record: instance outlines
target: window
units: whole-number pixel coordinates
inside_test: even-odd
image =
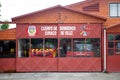
[[[47,57],[56,57],[58,54],[57,48],[58,46],[58,39],[51,38],[47,38],[45,39],[45,43],[44,56]]]
[[[108,55],[114,55],[114,35],[113,34],[109,34],[107,38],[108,40]]]
[[[74,46],[73,51],[85,51],[85,39],[83,38],[79,39],[74,39],[74,40],[73,43],[74,41]]]
[[[42,55],[43,49],[43,39],[31,39],[31,49],[32,51],[31,56],[44,56]]]
[[[108,37],[108,55],[120,54],[120,34],[109,34]]]
[[[16,41],[14,40],[3,40],[5,41],[0,41],[0,58],[15,58],[16,56]]]
[[[74,46],[73,50],[74,48],[73,52],[74,50],[75,56],[86,56],[89,57],[87,56],[92,57],[94,56],[95,57],[99,57],[100,55],[100,39],[98,38],[91,38],[83,39],[85,38],[82,38],[78,39],[74,39],[74,45],[72,46]]]
[[[118,42],[115,42],[115,46],[116,46],[115,52],[116,54],[120,54],[120,41],[116,41]]]
[[[60,45],[58,42],[58,39],[56,38],[33,38],[31,39],[19,39],[18,42],[18,57],[25,57],[23,58],[30,57],[47,57],[51,58],[56,57],[58,56],[58,51],[59,50],[60,56],[59,54],[60,57],[100,57],[100,38],[61,38],[60,41]],[[58,50],[58,44],[59,44],[59,49]],[[112,46],[111,44],[110,48]]]
[[[28,39],[19,39],[18,42],[18,57],[29,57],[30,44],[30,40]]]
[[[112,42],[108,42],[108,48],[114,48],[114,43]]]
[[[120,16],[120,4],[118,4],[118,16]]]
[[[110,6],[110,17],[120,17],[120,3],[111,3]]]
[[[120,34],[116,34],[115,36],[115,40],[120,40]]]
[[[88,48],[92,50],[89,52],[94,52],[94,55],[92,56],[96,57],[100,57],[100,39],[98,38],[88,38],[86,44],[92,45],[91,46],[91,48]]]
[[[114,40],[114,35],[113,34],[109,34],[108,37],[108,41],[110,41]]]
[[[64,39],[60,39],[60,57],[100,57],[100,39],[98,38],[62,38]]]
[[[48,38],[44,39],[40,38],[36,38],[32,39],[19,39],[18,42],[18,57],[31,57],[29,56],[34,57],[57,57],[58,53],[57,51],[58,43],[58,39],[52,38]]]
[[[60,57],[73,56],[71,53],[71,39],[67,38],[62,38],[64,39],[60,39]]]

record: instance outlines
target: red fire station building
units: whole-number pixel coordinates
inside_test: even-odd
[[[111,72],[120,72],[120,27],[119,29],[120,23],[120,0],[85,0],[85,1],[72,4],[65,6],[58,5],[56,6],[26,14],[12,18],[12,23],[16,23],[16,27],[17,28],[0,31],[0,72],[7,72],[11,71],[22,72],[48,71],[63,72],[61,71],[70,72],[79,72],[83,71],[88,72],[100,72],[104,71]]]

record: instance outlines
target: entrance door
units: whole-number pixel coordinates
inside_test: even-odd
[[[120,34],[111,34],[113,33],[107,35],[107,45],[108,43],[107,50],[107,71],[110,72],[120,72]]]

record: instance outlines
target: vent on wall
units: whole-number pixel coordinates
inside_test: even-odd
[[[97,3],[92,5],[84,7],[83,6],[83,11],[99,11],[99,3]]]

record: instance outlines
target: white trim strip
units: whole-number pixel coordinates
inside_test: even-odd
[[[107,62],[106,57],[106,46],[107,48],[106,43],[106,29],[104,29],[104,72],[106,72],[106,60]]]

